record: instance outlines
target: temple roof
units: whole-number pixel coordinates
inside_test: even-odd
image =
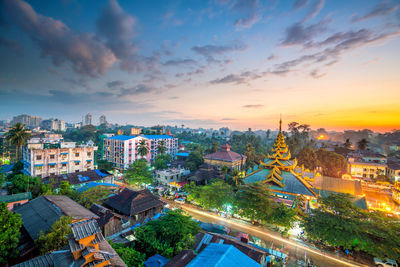
[[[230,146],[227,144],[221,146],[221,150],[214,153],[210,154],[204,156],[204,159],[215,160],[219,160],[229,162],[235,162],[241,160],[246,160],[246,156],[240,154],[230,150]]]
[[[246,183],[261,182],[266,183],[270,185],[271,190],[285,192],[290,194],[311,196],[315,197],[317,196],[312,187],[305,179],[305,174],[303,168],[298,166],[296,158],[291,159],[291,155],[281,130],[281,120],[280,123],[280,129],[277,137],[270,152],[261,164],[250,170],[244,180]],[[307,173],[307,178],[312,178],[311,175]]]

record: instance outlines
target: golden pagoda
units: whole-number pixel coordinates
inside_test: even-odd
[[[317,196],[312,187],[307,181],[312,179],[315,173],[306,172],[303,167],[298,166],[296,158],[292,158],[288,145],[286,144],[284,136],[282,132],[282,121],[280,118],[279,127],[279,131],[271,150],[260,164],[255,166],[247,171],[247,176],[243,179],[247,183],[260,182],[269,184],[271,190],[278,198],[282,198],[286,201],[289,200],[293,202],[301,197],[316,198]]]

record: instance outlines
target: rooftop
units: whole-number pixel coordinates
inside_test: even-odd
[[[91,182],[102,180],[104,177],[111,176],[111,174],[95,169],[97,170],[90,170],[81,172],[67,173],[69,174],[56,175],[45,178],[44,181],[46,183],[51,183],[54,187],[58,188],[60,185],[62,181],[68,181],[70,185],[74,185],[79,184]]]
[[[246,156],[240,154],[233,151],[230,151],[230,146],[227,144],[221,146],[221,150],[214,153],[210,154],[204,156],[204,159],[217,160],[219,160],[229,162],[235,162],[241,160],[245,160],[246,158]]]
[[[10,195],[0,196],[0,202],[4,202],[9,203],[15,202],[28,199],[28,200],[32,199],[32,195],[31,192],[24,192],[26,193],[21,193]]]
[[[109,138],[107,139],[116,140],[124,141],[132,139],[138,137],[136,136],[121,135],[117,135]]]
[[[247,256],[235,247],[231,245],[219,244],[215,243],[211,243],[186,266],[191,267],[204,266],[225,267],[227,266],[232,267],[244,267],[242,266],[251,267],[257,267],[262,266],[255,261]]]
[[[134,215],[149,209],[159,206],[163,205],[163,202],[161,201],[155,196],[147,189],[140,191],[134,191],[126,188],[118,194],[109,198],[105,201],[105,205],[108,206],[122,214],[129,216]]]
[[[324,176],[319,176],[314,178],[316,179],[313,182],[309,182],[317,189],[340,193],[345,193],[353,195],[361,195],[363,194],[361,184],[361,182],[357,180],[347,180],[339,178],[330,177]]]

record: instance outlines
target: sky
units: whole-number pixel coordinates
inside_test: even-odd
[[[183,125],[190,127],[218,128],[224,126],[239,130],[277,128],[280,113],[284,122],[295,121],[308,124],[313,128],[325,128],[330,130],[361,129],[367,128],[378,131],[400,129],[400,1],[288,0],[192,0],[188,1],[56,0],[46,1],[0,0],[0,119],[10,119],[16,115],[25,113],[48,118],[58,118],[71,122],[79,122],[86,113],[92,113],[95,124],[103,113],[109,122],[149,126],[157,124]]]

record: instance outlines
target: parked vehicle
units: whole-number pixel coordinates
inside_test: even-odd
[[[384,261],[380,259],[375,257],[374,260],[375,266],[380,267],[398,267],[398,263],[397,265],[396,261],[389,259],[387,259]]]
[[[185,202],[185,200],[181,198],[177,198],[179,199],[175,199],[174,201],[180,204],[184,204]]]

